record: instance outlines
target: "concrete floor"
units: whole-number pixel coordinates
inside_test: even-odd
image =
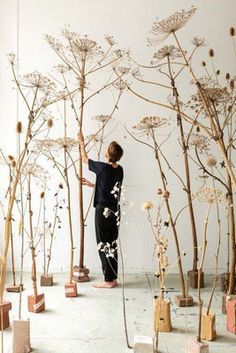
[[[92,282],[80,284],[78,288],[80,294],[78,298],[69,299],[64,297],[64,284],[67,277],[61,273],[54,276],[55,286],[48,288],[40,288],[39,293],[45,292],[46,304],[46,311],[39,314],[32,314],[27,312],[27,296],[31,291],[30,275],[26,273],[24,282],[26,289],[23,293],[23,318],[30,318],[31,326],[31,341],[34,353],[127,353],[133,351],[127,349],[124,335],[121,294],[121,287],[110,290],[104,289],[100,290],[92,288]],[[146,275],[140,274],[138,275],[126,275],[126,299],[130,340],[132,345],[134,335],[152,335],[152,318],[153,302]],[[160,333],[159,352],[164,353],[185,353],[185,343],[187,338],[195,336],[197,325],[197,306],[189,308],[179,308],[173,303],[172,308],[172,317],[173,331],[169,333]],[[218,289],[213,302],[212,310],[217,316],[217,340],[210,342],[210,353],[236,353],[236,337],[225,330],[226,316],[221,314],[221,296]],[[14,293],[7,293],[5,298],[12,302],[11,320],[17,318],[18,302],[18,295]],[[178,287],[178,275],[170,275],[168,285],[170,298],[174,298]],[[9,327],[4,333],[4,353],[12,352],[11,347],[12,331]],[[206,277],[207,287],[203,289],[203,297],[205,304],[209,296],[210,278]],[[192,293],[195,301],[197,301],[196,291]],[[100,276],[94,276],[91,280],[97,280]],[[152,278],[150,275],[150,283],[153,288]],[[189,330],[186,335],[186,326]]]

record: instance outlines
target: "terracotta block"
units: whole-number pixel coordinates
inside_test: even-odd
[[[172,330],[171,319],[170,302],[166,301],[167,300],[162,300],[161,301],[159,297],[155,299],[154,306],[154,332],[169,332]]]
[[[227,308],[227,330],[234,334],[236,334],[236,297],[232,298],[232,297],[228,299],[226,304]]]
[[[194,289],[198,288],[198,271],[191,270],[187,272],[188,277],[189,281],[189,286]],[[200,283],[202,289],[204,286],[204,274],[202,271],[201,276],[201,278]]]
[[[29,320],[23,321],[25,320],[14,320],[13,323],[13,338],[12,353],[28,353],[31,351],[30,338],[30,322]]]
[[[0,330],[2,330],[2,321],[3,323],[3,329],[5,329],[9,327],[10,325],[9,315],[9,311],[12,309],[12,305],[11,302],[7,301],[5,301],[0,304]]]
[[[135,353],[153,353],[153,338],[148,336],[140,336],[136,335],[138,336],[134,336],[134,340],[133,351]]]
[[[204,340],[211,341],[215,340],[216,336],[216,321],[215,314],[211,314],[207,315],[203,315],[202,318],[201,337]]]
[[[23,284],[21,285],[15,285],[11,284],[6,287],[6,291],[9,292],[20,293],[18,292],[23,291],[24,287],[23,289]]]
[[[222,298],[222,313],[225,314],[226,314],[227,309],[226,311],[227,306],[226,305],[227,301],[231,298],[236,298],[236,295],[228,295],[227,293],[223,293]]]
[[[221,291],[225,293],[227,293],[229,286],[229,281],[230,273],[223,273],[220,275],[221,285]],[[234,288],[235,294],[236,292],[236,277],[235,275]]]
[[[194,305],[193,298],[190,296],[189,296],[186,298],[182,297],[184,296],[179,295],[177,296],[175,296],[175,302],[177,306],[182,307],[187,307],[192,306]]]
[[[30,312],[37,313],[41,312],[45,310],[45,299],[44,294],[41,294],[36,296],[34,295],[28,296],[28,311]]]
[[[89,269],[85,267],[82,268],[78,266],[74,266],[73,273],[73,280],[77,282],[86,282],[90,281],[89,274]]]
[[[78,296],[77,289],[77,284],[75,283],[66,283],[65,286],[65,296],[68,297],[76,297]]]
[[[209,348],[208,344],[207,344],[203,342],[199,342],[195,339],[190,339],[187,344],[187,349],[186,353],[209,353]]]
[[[53,274],[48,274],[50,275],[41,275],[40,280],[40,286],[52,286],[53,284]]]

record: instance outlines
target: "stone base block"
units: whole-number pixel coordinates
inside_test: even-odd
[[[23,321],[25,320],[14,320],[13,323],[12,328],[13,332],[13,336],[12,353],[28,353],[31,351],[30,338],[30,322],[29,320]]]
[[[138,336],[134,336],[134,340],[133,351],[135,353],[153,353],[153,338],[148,336],[140,336],[136,335]]]
[[[28,296],[28,311],[30,312],[37,313],[41,312],[45,310],[45,299],[44,294],[40,294],[36,296],[34,295]]]
[[[11,302],[7,301],[5,301],[0,304],[0,330],[8,328],[10,325],[9,312],[12,308],[12,306]]]
[[[77,289],[77,284],[75,283],[66,283],[65,286],[65,296],[68,297],[76,297],[78,296]]]
[[[191,270],[187,272],[188,277],[189,281],[189,286],[194,289],[198,288],[198,271]],[[203,271],[201,275],[200,284],[201,288],[205,287],[204,286],[204,274]]]
[[[77,282],[86,282],[90,281],[89,274],[89,269],[85,267],[74,266],[73,273],[73,280]]]
[[[209,353],[209,348],[208,344],[207,344],[203,342],[199,342],[195,339],[190,339],[187,344],[187,349],[186,353]]]
[[[207,315],[206,314],[202,316],[202,321],[201,334],[201,338],[204,340],[211,341],[215,340],[216,336],[216,321],[215,314],[211,314]]]
[[[53,274],[48,274],[50,275],[41,275],[40,280],[40,286],[49,287],[47,286],[52,286],[53,284]]]
[[[176,296],[175,297],[175,302],[177,306],[182,307],[187,307],[192,306],[194,305],[193,298],[190,296],[189,296],[186,298],[182,297],[184,296],[178,295]]]

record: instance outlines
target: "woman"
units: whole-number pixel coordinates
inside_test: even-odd
[[[106,163],[89,159],[86,152],[83,135],[80,131],[78,134],[78,139],[80,146],[83,163],[88,164],[88,169],[96,174],[96,181],[95,185],[87,180],[82,178],[82,184],[91,187],[95,187],[94,205],[95,209],[95,227],[97,244],[99,245],[99,254],[102,265],[102,269],[104,276],[104,282],[94,285],[95,288],[113,288],[117,286],[118,261],[117,250],[118,228],[117,222],[119,215],[119,200],[120,190],[123,179],[123,168],[117,163],[123,155],[123,150],[119,144],[114,141],[110,143],[105,153]],[[115,186],[115,194],[113,190]]]

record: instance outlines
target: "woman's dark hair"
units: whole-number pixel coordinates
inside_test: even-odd
[[[122,148],[117,142],[113,141],[113,143],[112,141],[108,147],[108,156],[109,162],[114,163],[115,163],[120,160],[123,155],[123,150]]]

